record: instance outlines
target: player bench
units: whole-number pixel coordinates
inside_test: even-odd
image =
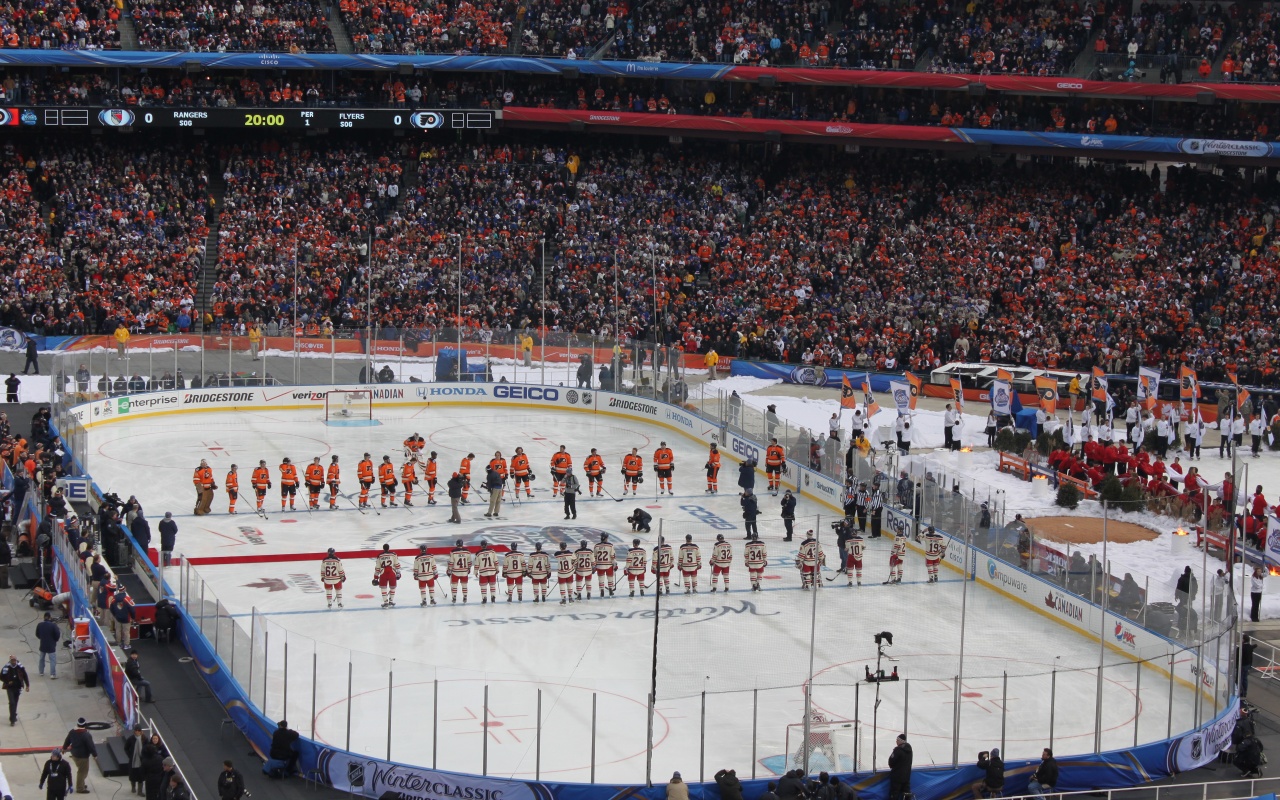
[[[1031,481],[1032,469],[1030,463],[1024,458],[1001,451],[999,455],[998,471],[1013,474],[1018,474],[1024,481]]]
[[[1196,536],[1195,546],[1199,548],[1206,545],[1210,549],[1216,549],[1224,553],[1227,551],[1229,544],[1228,536],[1226,533],[1211,531],[1207,531],[1201,526],[1197,526],[1195,530]]]
[[[1068,483],[1075,486],[1081,494],[1081,496],[1087,499],[1096,497],[1097,493],[1093,488],[1088,481],[1069,475],[1060,471],[1057,474],[1057,479],[1060,483]]]

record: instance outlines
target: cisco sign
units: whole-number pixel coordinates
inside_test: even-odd
[[[493,396],[499,398],[538,400],[554,402],[559,400],[560,394],[558,389],[549,387],[512,385],[513,384],[495,384],[493,388]]]

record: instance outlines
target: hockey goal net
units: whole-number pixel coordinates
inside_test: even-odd
[[[786,734],[786,770],[799,769],[811,774],[822,772],[842,773],[859,771],[859,761],[867,761],[868,757],[863,755],[861,736],[861,723],[856,720],[838,720],[816,715],[809,725],[807,740],[804,723],[788,724]]]
[[[350,419],[359,420],[373,420],[372,403],[372,393],[369,389],[362,390],[331,390],[326,394],[325,413],[325,421]]]

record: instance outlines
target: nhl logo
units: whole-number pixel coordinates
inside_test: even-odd
[[[589,392],[583,392],[581,396],[583,406],[584,405],[590,405],[592,401],[592,394]],[[569,402],[571,403],[574,401],[570,397]]]
[[[1202,737],[1196,734],[1191,741],[1191,758],[1193,761],[1198,761],[1202,757],[1203,747]]]
[[[578,401],[578,394],[576,390],[571,389],[566,392],[566,399],[569,404],[576,404]]]
[[[347,764],[347,780],[350,787],[363,787],[364,783],[364,765],[354,761]]]

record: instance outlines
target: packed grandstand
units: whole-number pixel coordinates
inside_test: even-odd
[[[1280,98],[1263,85],[1258,103],[1219,99],[1219,87],[1276,77],[1278,19],[1262,7],[1210,4],[1007,2],[930,7],[851,1],[685,4],[453,2],[426,7],[347,0],[332,8],[314,2],[97,2],[12,3],[0,10],[0,41],[16,49],[0,83],[11,124],[36,125],[41,107],[121,109],[109,124],[120,126],[153,109],[482,109],[507,120],[484,132],[289,131],[152,131],[126,138],[104,130],[15,131],[6,141],[0,220],[0,324],[51,334],[228,330],[255,321],[274,331],[411,330],[423,335],[456,325],[502,338],[541,323],[544,276],[549,329],[665,340],[691,351],[796,361],[808,349],[820,363],[924,369],[955,359],[1132,373],[1144,362],[1171,374],[1184,362],[1212,381],[1235,369],[1243,382],[1273,387],[1280,353],[1274,338],[1277,192],[1270,151]],[[918,148],[893,155],[819,139],[806,146],[768,132],[707,142],[681,127],[706,118],[886,126],[880,145],[914,129],[1071,135],[1090,148],[1136,137],[1218,137],[1254,159],[1217,164],[1218,155],[1140,161],[1074,159],[1076,150]],[[74,62],[75,50],[116,48],[183,53],[383,53],[560,57],[464,72],[417,62],[369,70],[255,69],[176,61],[161,69],[19,66]],[[787,80],[699,79],[629,68],[607,77],[586,68],[615,59],[796,66]],[[1038,76],[1094,74],[1116,59],[1152,69],[1140,82],[1031,83],[1022,91],[926,82],[938,73]],[[621,112],[676,117],[657,138],[591,135],[580,122],[598,112],[624,129]],[[552,110],[577,117],[555,126],[527,112]],[[1196,78],[1196,95],[1161,96]]]

